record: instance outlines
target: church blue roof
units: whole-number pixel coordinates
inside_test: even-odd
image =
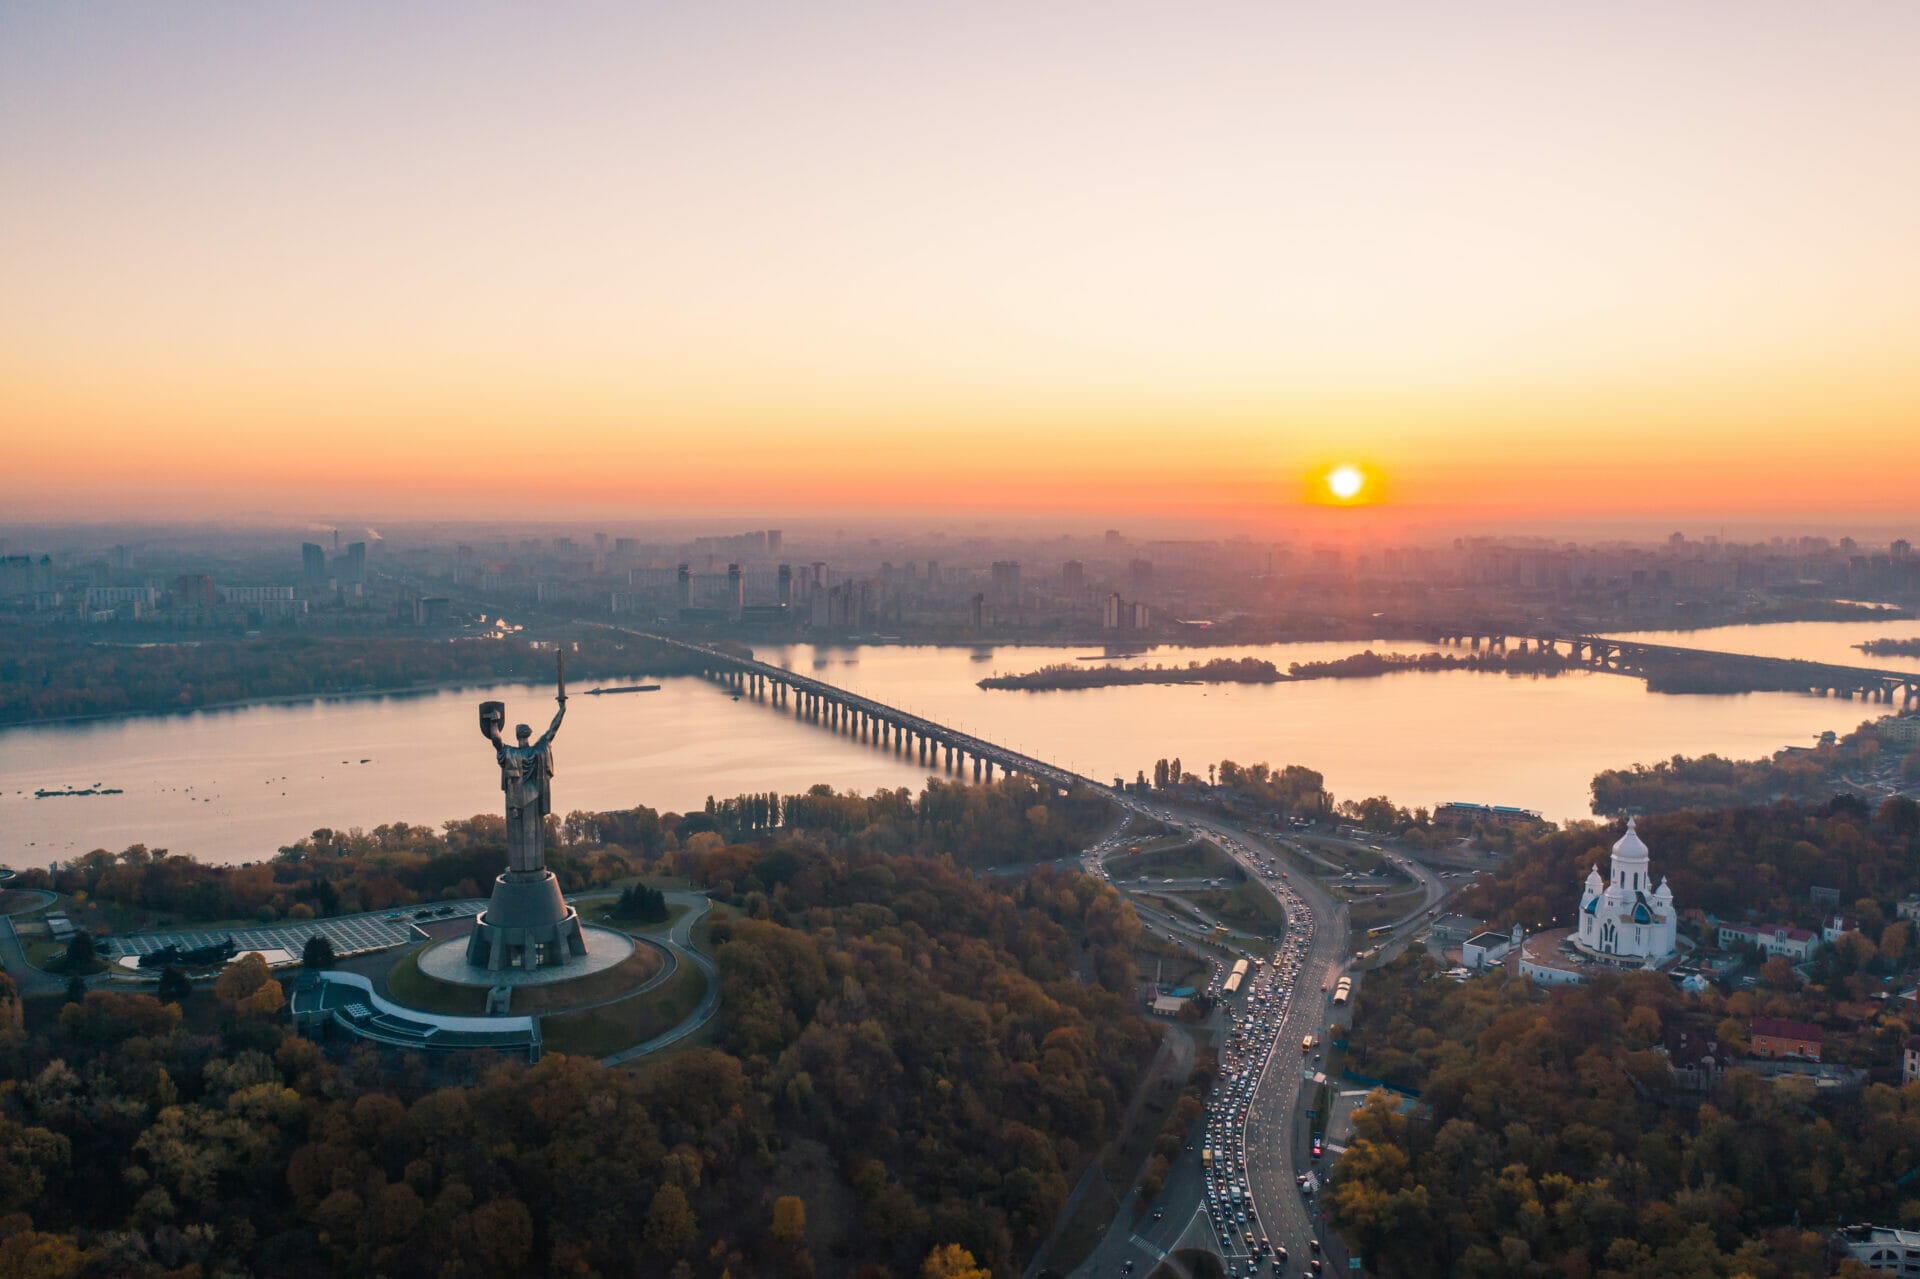
[[[1597,913],[1597,905],[1600,898],[1596,897],[1589,900],[1583,908],[1586,913],[1591,914]]]

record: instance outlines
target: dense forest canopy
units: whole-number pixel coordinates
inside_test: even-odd
[[[1692,810],[1644,818],[1637,828],[1652,852],[1653,874],[1670,879],[1677,905],[1729,918],[1753,917],[1792,923],[1817,923],[1825,908],[1809,894],[1815,886],[1834,889],[1848,906],[1863,898],[1891,900],[1920,892],[1920,803],[1895,797],[1873,806],[1844,796],[1816,806],[1783,802],[1763,807]],[[1604,868],[1620,827],[1577,822],[1564,829],[1522,835],[1496,875],[1475,885],[1461,899],[1460,910],[1498,922],[1521,922],[1531,929],[1557,917],[1568,923],[1577,889],[1592,865]]]
[[[1770,1082],[1737,1070],[1711,1096],[1683,1091],[1655,1046],[1683,1026],[1711,1036],[1717,1008],[1700,1007],[1657,973],[1548,990],[1500,973],[1460,984],[1435,976],[1431,960],[1412,955],[1363,982],[1356,1000],[1355,1068],[1394,1070],[1421,1095],[1409,1113],[1380,1094],[1356,1115],[1356,1139],[1337,1165],[1323,1201],[1334,1225],[1377,1274],[1395,1279],[1444,1274],[1468,1277],[1577,1276],[1611,1279],[1827,1273],[1823,1231],[1851,1222],[1920,1225],[1920,1204],[1899,1183],[1920,1165],[1920,1088],[1877,1083],[1835,1096],[1800,1078]]]
[[[1902,1046],[1920,1025],[1920,1011],[1886,995],[1914,984],[1914,924],[1897,916],[1897,902],[1920,892],[1920,804],[1896,798],[1872,806],[1844,796],[1827,802],[1684,812],[1645,819],[1638,828],[1682,910],[1819,927],[1837,901],[1856,926],[1799,969],[1777,957],[1758,966],[1758,984],[1682,994],[1662,972],[1600,978],[1585,986],[1543,988],[1502,971],[1456,984],[1422,954],[1370,973],[1358,989],[1346,1060],[1355,1073],[1418,1093],[1418,1104],[1369,1103],[1324,1200],[1334,1223],[1382,1275],[1774,1276],[1825,1272],[1823,1229],[1859,1221],[1920,1227],[1920,1202],[1903,1185],[1920,1165],[1920,1085],[1899,1087]],[[1459,908],[1494,922],[1568,926],[1577,887],[1591,865],[1604,866],[1619,828],[1584,824],[1522,838],[1495,874],[1468,891]],[[1867,1072],[1865,1089],[1817,1088],[1806,1078],[1767,1080],[1742,1068],[1754,1017],[1812,1022],[1825,1034],[1822,1061]],[[1664,1054],[1689,1044],[1712,1050],[1723,1076],[1686,1086]],[[1697,923],[1682,928],[1703,942],[1708,931]]]
[[[413,1058],[385,1061],[368,1045],[333,1058],[265,1016],[262,991],[231,982],[179,1005],[105,991],[29,1020],[27,1031],[0,1017],[0,1274],[41,1275],[605,1274],[707,1279],[816,1274],[915,1277],[931,1254],[961,1273],[975,1261],[997,1274],[1015,1273],[1063,1205],[1072,1169],[1107,1139],[1152,1045],[1152,1031],[1130,1007],[1137,920],[1112,888],[1072,871],[1006,881],[969,878],[946,860],[872,852],[853,834],[828,842],[786,834],[730,846],[709,830],[668,855],[724,900],[710,934],[723,979],[716,1040],[634,1072],[552,1055],[533,1068],[503,1062],[470,1086],[429,1087]]]

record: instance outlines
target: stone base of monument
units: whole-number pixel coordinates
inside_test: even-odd
[[[565,965],[507,968],[496,970],[467,962],[468,939],[456,938],[430,945],[419,952],[417,963],[420,973],[432,982],[484,992],[489,1002],[503,991],[512,1007],[519,1007],[520,995],[534,988],[560,987],[616,969],[633,957],[637,944],[626,935],[614,930],[588,925],[582,927],[589,947],[586,954]]]
[[[588,944],[576,911],[565,902],[553,871],[535,872],[503,872],[497,878],[487,909],[478,916],[474,930],[467,939],[466,958],[469,965],[492,972],[564,967],[588,956]]]

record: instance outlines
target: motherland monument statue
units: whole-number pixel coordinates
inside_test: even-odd
[[[500,734],[505,722],[505,703],[493,701],[480,704],[481,732],[494,744],[506,806],[509,872],[536,873],[545,870],[545,816],[551,812],[550,784],[554,771],[551,743],[565,716],[567,697],[564,680],[564,654],[557,663],[558,708],[547,731],[536,741],[531,741],[531,728],[525,724],[516,725],[516,745],[507,745]]]
[[[551,782],[554,772],[551,744],[565,716],[564,653],[557,656],[557,710],[547,731],[534,741],[529,725],[516,725],[514,745],[504,742],[505,704],[497,701],[482,702],[479,709],[480,732],[493,743],[505,800],[508,868],[497,877],[488,907],[479,916],[467,946],[467,963],[496,970],[564,965],[588,952],[576,910],[566,905],[555,876],[545,865],[546,817],[551,811]]]

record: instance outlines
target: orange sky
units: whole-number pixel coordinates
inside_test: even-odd
[[[1462,518],[1918,515],[1905,453],[1920,424],[1920,76],[1920,9],[1866,3],[1841,20],[1808,7],[1701,3],[1697,7],[1378,4],[1349,14],[1068,5],[730,7],[726,12],[548,13],[476,4],[456,24],[427,14],[97,3],[0,9],[0,337],[1,500],[17,518],[224,514],[599,517],[642,511],[1059,512],[1268,522],[1296,511],[1306,477],[1339,460],[1374,467],[1393,506]]]

